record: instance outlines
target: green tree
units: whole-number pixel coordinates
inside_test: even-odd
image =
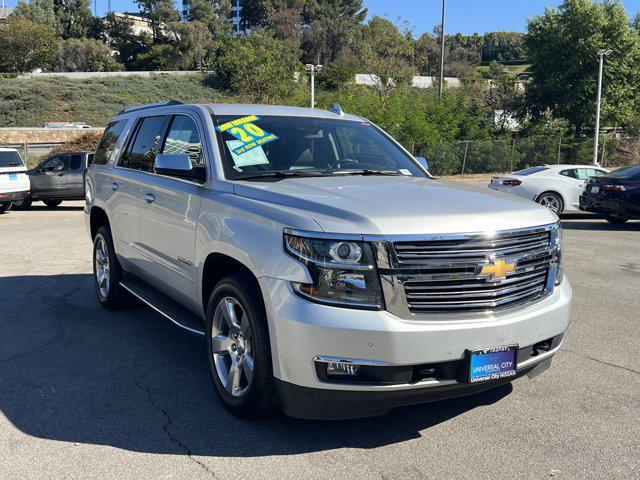
[[[208,60],[212,57],[215,45],[207,25],[199,21],[192,21],[188,22],[174,22],[167,25],[167,37],[170,39],[173,46],[179,54],[179,65],[181,69],[189,70],[194,68],[200,70],[210,66]]]
[[[127,69],[131,70],[136,68],[139,55],[146,52],[151,46],[152,40],[148,34],[135,35],[133,32],[133,21],[127,18],[120,17],[111,12],[99,23],[96,38],[102,41],[112,49],[116,51],[120,62],[124,64]]]
[[[72,39],[64,40],[58,43],[57,60],[54,70],[64,72],[98,72],[119,71],[124,70],[124,66],[113,58],[110,48],[102,42],[98,40],[84,38],[86,39]]]
[[[392,92],[399,87],[411,84],[412,77],[417,72],[411,62],[413,54],[413,43],[409,36],[409,32],[407,28],[401,31],[389,20],[374,16],[362,30],[362,34],[357,49],[363,61],[362,67],[371,75],[375,83],[375,87],[378,94],[380,107],[384,108]]]
[[[4,22],[0,23],[0,70],[11,72],[25,73],[39,68],[45,70],[50,69],[55,58],[57,43],[56,33],[53,27],[36,23],[21,17],[13,17]]]
[[[291,51],[285,43],[276,39],[272,35],[264,33],[255,33],[249,36],[243,36],[235,38],[227,38],[219,56],[217,62],[213,84],[219,87],[224,88],[253,102],[267,102],[290,95],[295,87],[294,74],[300,67],[297,54]]]
[[[163,26],[171,22],[175,22],[179,20],[179,13],[174,7],[174,0],[135,0],[140,9],[141,13],[149,20],[153,35],[152,33],[154,43],[161,42],[163,35]]]
[[[213,36],[219,36],[229,31],[231,26],[229,19],[231,15],[231,4],[229,0],[191,0],[188,20],[201,22],[207,26]]]
[[[55,13],[59,23],[59,28],[58,33],[63,39],[74,38],[82,38],[87,36],[93,24],[93,17],[91,11],[90,0],[53,0]]]
[[[57,32],[60,28],[58,19],[56,17],[54,2],[53,0],[31,0],[27,2],[23,0],[19,0],[11,16],[20,16],[33,22],[53,27]]]
[[[546,10],[545,14],[529,20],[526,44],[531,65],[531,83],[528,89],[528,102],[534,115],[539,117],[549,109],[556,118],[566,118],[578,134],[585,128],[592,128],[594,124],[598,69],[597,50],[604,47],[613,49],[613,54],[605,59],[602,113],[603,123],[615,126],[625,126],[633,123],[636,116],[636,102],[640,79],[637,68],[640,61],[640,38],[632,28],[624,8],[618,1],[606,0],[602,3],[585,0],[566,0],[559,8]]]

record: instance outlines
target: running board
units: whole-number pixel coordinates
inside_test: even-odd
[[[130,274],[126,274],[124,279],[119,284],[132,295],[150,307],[177,326],[195,335],[204,336],[204,320],[157,289],[148,284],[142,280]]]

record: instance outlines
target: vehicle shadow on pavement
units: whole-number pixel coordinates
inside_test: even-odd
[[[386,416],[369,419],[334,422],[301,421],[282,416],[264,421],[242,421],[230,415],[216,399],[209,377],[203,340],[182,332],[150,309],[142,306],[125,311],[107,311],[100,306],[94,294],[91,274],[0,277],[0,412],[22,433],[43,439],[86,444],[107,445],[138,452],[230,457],[284,455],[344,448],[372,448],[428,435],[429,428],[475,408],[497,402],[512,391],[510,384],[470,397],[398,409]],[[11,429],[5,429],[5,439],[18,441]]]

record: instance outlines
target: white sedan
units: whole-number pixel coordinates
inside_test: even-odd
[[[558,214],[565,211],[579,211],[579,198],[584,190],[586,180],[590,177],[601,176],[607,174],[609,170],[596,166],[574,165],[545,165],[525,169],[513,173],[507,176],[493,176],[488,186],[492,189],[513,194],[540,203]]]

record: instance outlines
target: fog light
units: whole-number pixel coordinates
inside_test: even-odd
[[[327,362],[326,373],[329,376],[357,376],[360,371],[360,366],[349,363],[335,362]]]

